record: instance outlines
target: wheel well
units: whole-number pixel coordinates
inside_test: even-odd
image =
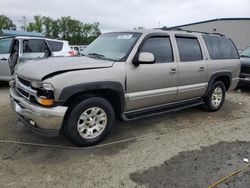
[[[120,117],[122,113],[124,105],[120,96],[119,93],[114,90],[110,89],[98,89],[96,90],[88,91],[75,94],[68,99],[64,104],[64,105],[69,107],[69,111],[79,102],[85,99],[92,97],[101,97],[105,99],[110,102],[110,103],[114,109],[115,113],[117,117]]]
[[[217,77],[214,81],[214,82],[218,81],[222,81],[224,84],[227,91],[230,87],[231,82],[230,81],[230,77],[228,76],[221,76]]]

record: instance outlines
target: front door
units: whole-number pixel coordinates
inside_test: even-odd
[[[6,81],[10,80],[11,76],[9,65],[9,62],[8,62],[10,55],[10,49],[12,44],[13,38],[2,38],[4,39],[0,39],[0,80],[2,81]]]
[[[139,66],[135,66],[132,62],[127,62],[126,67],[127,87],[126,96],[127,102],[126,111],[129,111],[144,108],[161,105],[174,101],[176,98],[177,92],[178,74],[177,65],[174,59],[172,47],[171,42],[169,36],[156,36],[146,37],[142,42],[142,44],[139,48],[138,53],[143,52],[149,52],[153,54],[155,59],[155,63],[151,64],[140,64]]]

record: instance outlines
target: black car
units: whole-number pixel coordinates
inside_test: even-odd
[[[240,79],[239,85],[246,85],[250,86],[250,46],[248,47],[240,53],[241,64],[241,68]]]

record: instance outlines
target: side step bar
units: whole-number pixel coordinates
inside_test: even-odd
[[[125,113],[122,115],[122,119],[125,121],[130,121],[139,119],[146,118],[150,117],[167,113],[172,112],[178,111],[183,109],[198,106],[204,104],[204,101],[201,99],[198,99],[190,101],[186,102],[183,102],[175,104],[166,105],[166,106],[157,107],[150,109],[142,110],[134,112],[129,112]]]

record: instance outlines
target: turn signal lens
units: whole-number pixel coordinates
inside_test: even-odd
[[[41,98],[37,98],[37,100],[41,105],[48,106],[52,106],[54,103],[55,102],[54,99],[49,99]]]

